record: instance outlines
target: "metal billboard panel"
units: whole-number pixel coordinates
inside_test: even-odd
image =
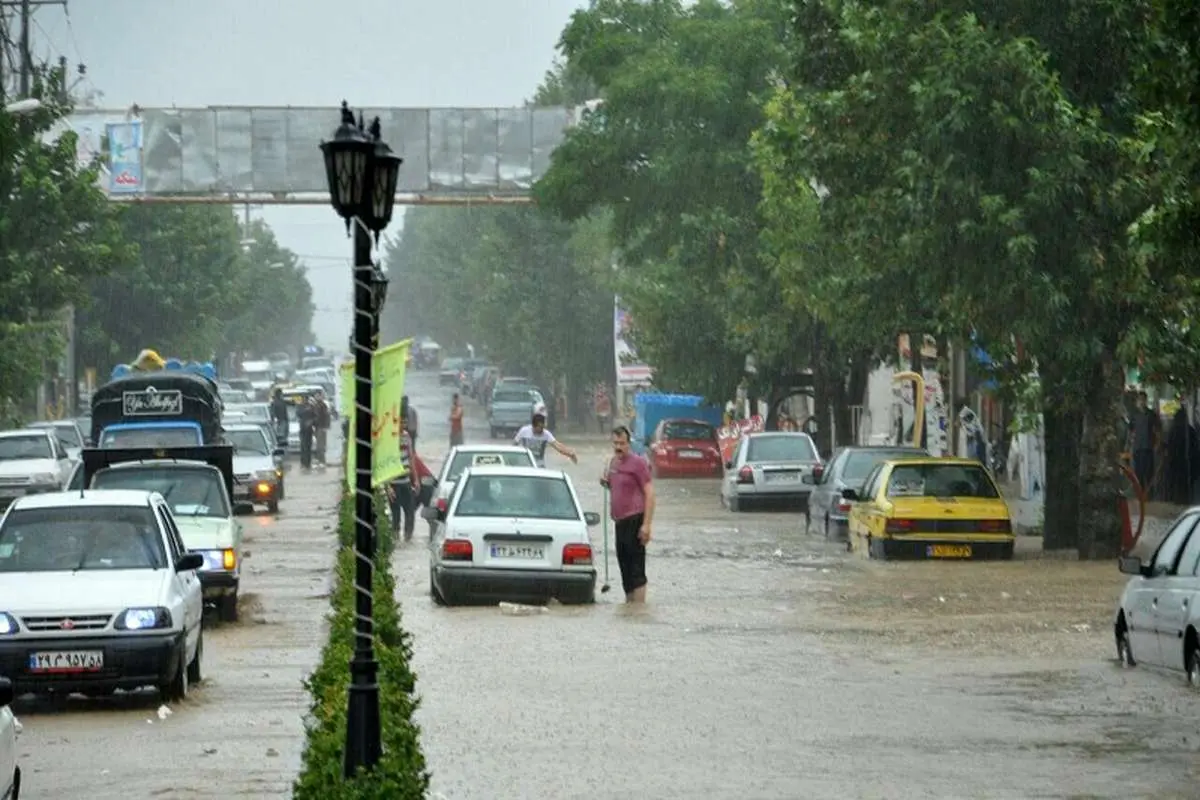
[[[137,199],[215,201],[250,197],[284,199],[327,194],[319,143],[332,135],[339,119],[337,108],[255,107],[211,107],[188,109],[135,109],[136,117],[144,121],[144,190]],[[549,165],[551,152],[563,139],[575,116],[566,108],[363,108],[367,120],[379,115],[385,140],[405,159],[400,176],[398,194],[471,198],[526,196]],[[101,152],[104,123],[133,119],[134,113],[111,110],[84,110],[72,115],[66,125],[80,134],[80,156],[94,158]]]

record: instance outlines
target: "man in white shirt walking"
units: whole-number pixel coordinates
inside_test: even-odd
[[[531,422],[518,430],[513,440],[514,444],[524,446],[531,451],[539,467],[545,467],[545,454],[547,445],[551,446],[558,452],[568,458],[574,463],[578,463],[578,458],[575,451],[559,442],[545,426],[546,420],[544,409],[540,404],[534,411]]]

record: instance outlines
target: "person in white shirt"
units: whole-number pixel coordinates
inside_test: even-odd
[[[559,442],[545,426],[546,418],[544,408],[540,404],[534,411],[531,422],[518,430],[513,440],[515,444],[525,447],[531,451],[538,466],[545,468],[545,454],[547,445],[551,446],[558,452],[568,458],[574,463],[578,463],[578,458],[575,451]]]

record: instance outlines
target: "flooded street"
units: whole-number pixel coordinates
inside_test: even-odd
[[[429,598],[425,523],[394,559],[406,625],[414,633],[424,742],[436,792],[447,798],[890,798],[1195,797],[1200,771],[1199,697],[1187,689],[1182,676],[1119,668],[1113,656],[1111,616],[1123,579],[1112,564],[1081,564],[1028,557],[1011,563],[881,564],[848,559],[842,549],[801,533],[802,516],[785,513],[732,514],[719,506],[715,481],[663,481],[648,563],[651,602],[640,614],[623,608],[615,557],[611,563],[613,589],[590,608],[553,606],[546,614],[509,617],[496,608],[437,608]],[[416,372],[409,387],[421,420],[418,450],[435,463],[447,449],[449,389],[439,389],[433,376]],[[568,468],[588,510],[600,510],[599,468],[608,450],[603,439],[561,437],[581,452],[579,467],[551,453],[550,466]],[[468,399],[467,442],[488,440],[481,409]],[[603,531],[591,529],[598,556]]]
[[[13,708],[24,729],[18,738],[18,759],[24,774],[23,798],[271,797],[289,797],[304,745],[302,719],[308,700],[302,681],[316,663],[323,643],[329,574],[336,542],[332,529],[338,472],[303,474],[294,468],[287,477],[287,495],[278,519],[264,514],[239,518],[246,528],[239,623],[225,624],[205,618],[204,679],[183,703],[174,703],[160,716],[161,698],[153,691],[97,700],[73,697],[58,705],[46,700],[18,702]]]

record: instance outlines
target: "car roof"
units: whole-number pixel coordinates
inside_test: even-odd
[[[565,471],[532,466],[528,467],[518,466],[489,466],[467,467],[464,473],[472,476],[491,477],[524,477],[537,478],[568,479]]]
[[[78,423],[72,419],[63,419],[59,420],[46,420],[29,423],[25,428],[32,429],[47,429],[57,427],[78,427]]]
[[[48,427],[44,427],[32,428],[32,427],[14,430],[0,431],[0,438],[21,438],[46,437],[50,435]]]
[[[891,463],[902,464],[906,466],[971,466],[983,469],[983,464],[976,459],[955,457],[942,457],[926,456],[919,458],[908,458],[892,461],[890,460],[884,463]]]
[[[476,445],[459,445],[453,448],[452,454],[463,453],[529,453],[528,449],[522,446],[516,445],[495,445],[480,444]]]
[[[66,492],[29,495],[17,499],[10,508],[31,509],[40,509],[79,506],[139,507],[148,506],[152,495],[157,493],[144,490],[123,489],[105,490],[90,489],[80,492]]]
[[[675,417],[671,418],[667,418],[660,421],[660,425],[675,424],[692,424],[701,425],[712,428],[716,427],[713,423],[703,420],[694,418]]]
[[[107,465],[100,471],[109,470],[131,469],[146,466],[174,468],[188,468],[193,469],[200,468],[213,471],[220,472],[218,468],[203,461],[188,459],[177,459],[155,458],[153,459],[143,459],[135,461],[125,461]]]
[[[784,437],[795,437],[812,438],[809,434],[804,432],[790,431],[753,431],[746,434],[747,438],[768,437],[773,437],[777,436]]]
[[[915,454],[919,454],[923,458],[930,458],[927,449],[908,445],[850,445],[840,449],[851,452],[884,452],[893,453],[910,452]],[[913,459],[904,459],[910,461]]]

